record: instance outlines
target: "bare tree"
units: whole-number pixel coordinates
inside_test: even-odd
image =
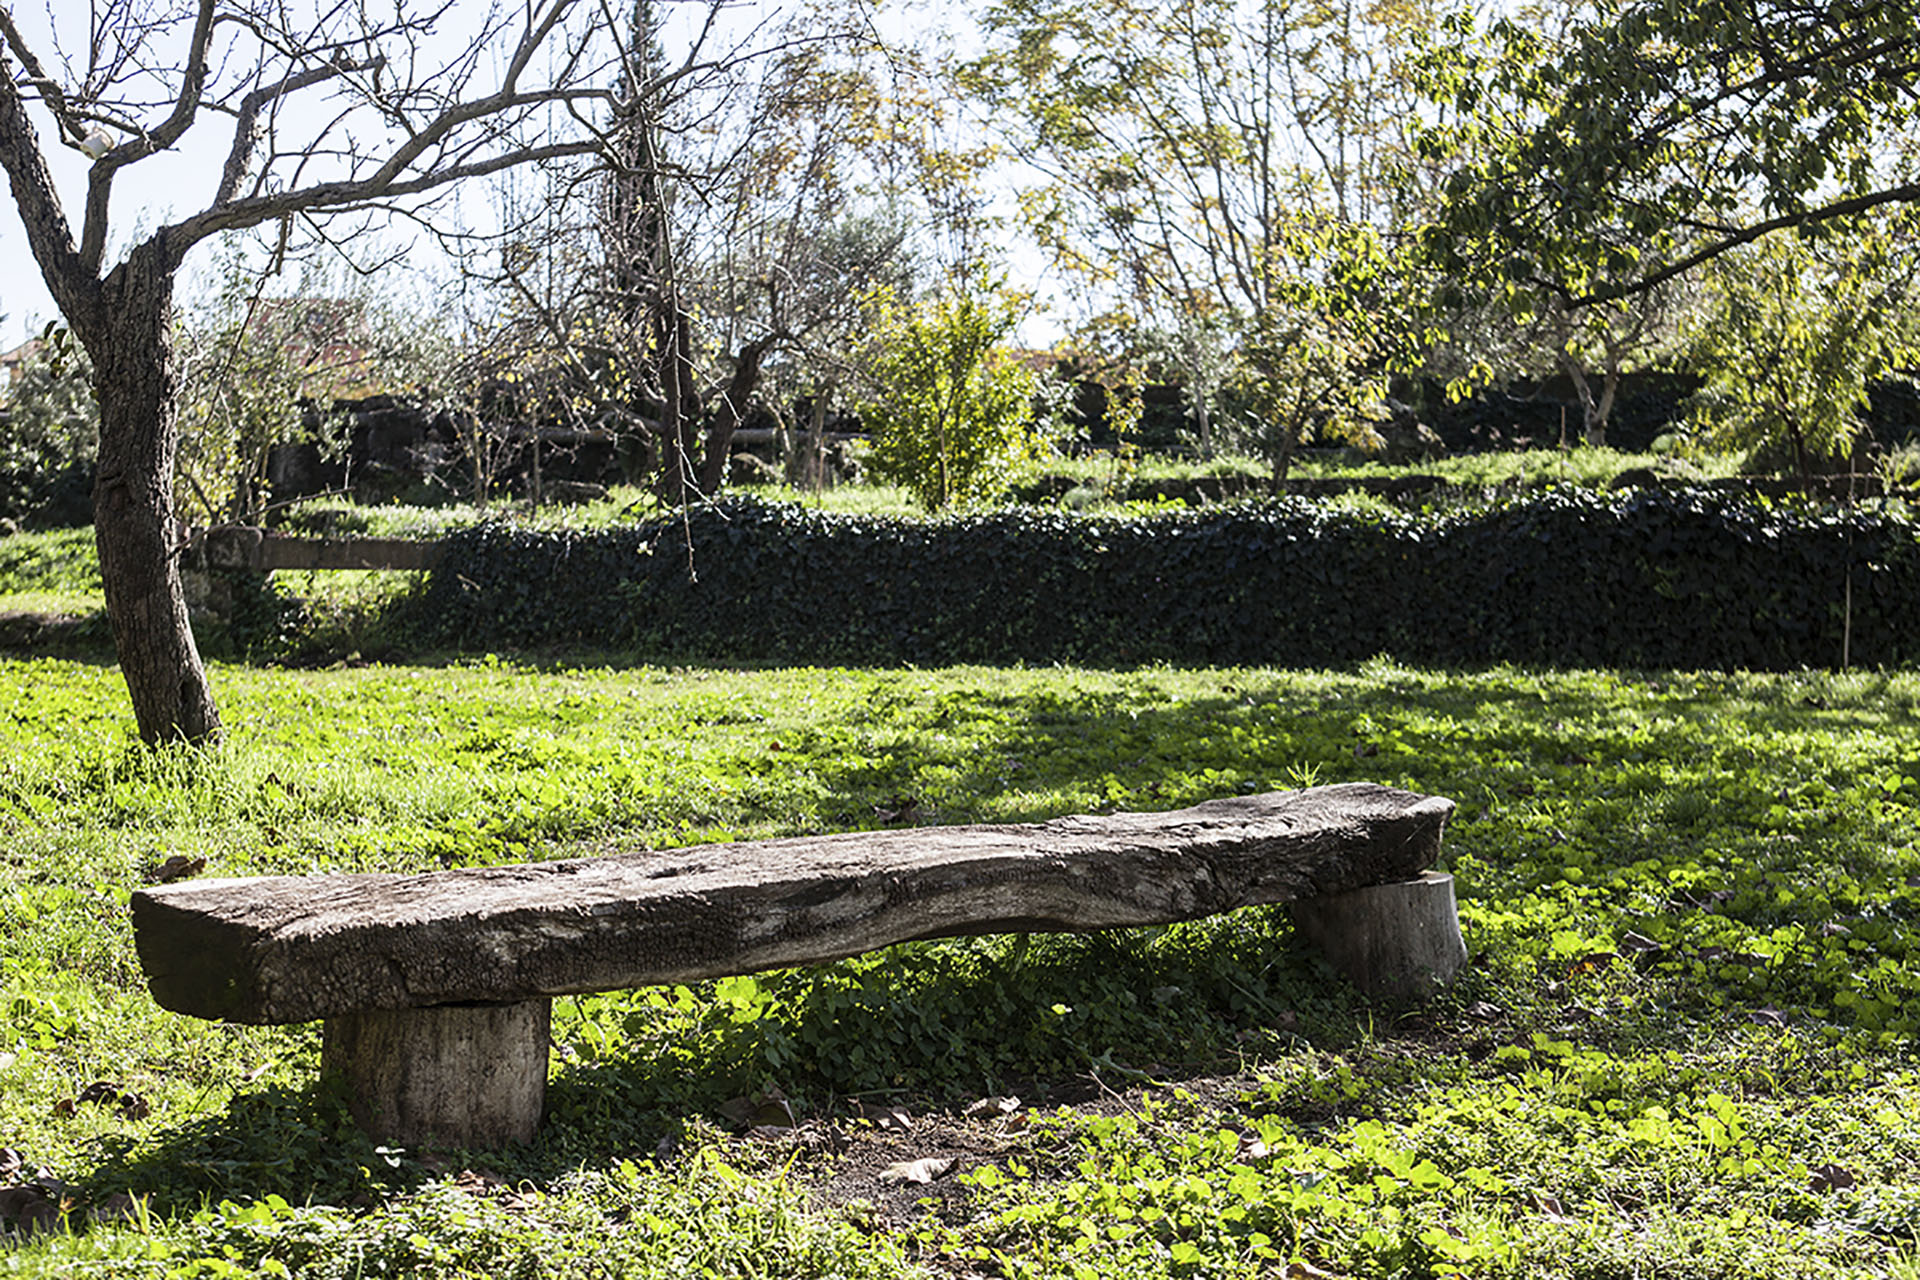
[[[524,165],[595,154],[616,93],[621,52],[606,9],[583,0],[536,0],[467,12],[458,0],[426,6],[307,5],[276,0],[100,0],[62,9],[51,40],[36,50],[9,4],[0,4],[6,67],[0,77],[0,157],[30,246],[56,304],[92,361],[102,427],[93,505],[107,609],[140,736],[147,741],[216,739],[221,724],[188,621],[178,572],[179,528],[172,497],[177,431],[170,349],[174,279],[188,250],[220,233],[278,222],[286,235],[300,224],[325,235],[328,218],[394,207],[431,219],[431,198],[458,184]],[[143,234],[116,264],[107,262],[109,212],[120,173],[215,133],[226,158],[200,209]],[[64,208],[44,149],[43,134],[92,160],[78,226]]]
[[[628,55],[608,132],[611,163],[599,169],[547,173],[548,193],[517,198],[527,210],[509,256],[470,256],[468,274],[499,299],[497,335],[484,345],[513,359],[518,382],[548,390],[538,409],[576,428],[611,431],[632,447],[660,500],[675,505],[716,492],[725,480],[733,434],[773,384],[783,395],[829,383],[873,287],[900,282],[912,258],[901,221],[886,213],[881,170],[918,159],[919,134],[896,119],[898,84],[882,81],[907,55],[880,46],[856,4],[816,4],[788,23],[766,21],[712,62],[716,74],[692,80],[664,71],[667,37],[649,0],[635,0],[627,24]],[[549,194],[585,187],[599,193],[592,203]]]

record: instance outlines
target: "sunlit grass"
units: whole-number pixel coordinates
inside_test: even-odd
[[[208,752],[153,753],[134,744],[117,671],[49,660],[0,663],[0,1137],[62,1178],[80,1211],[124,1190],[148,1197],[152,1223],[0,1256],[0,1271],[161,1276],[229,1248],[244,1270],[272,1258],[351,1275],[355,1257],[498,1275],[512,1256],[542,1257],[551,1274],[584,1274],[591,1241],[618,1251],[677,1239],[687,1258],[731,1258],[758,1239],[768,1275],[960,1273],[1033,1276],[1283,1275],[1296,1260],[1335,1275],[1888,1275],[1920,1236],[1920,1086],[1912,1047],[1920,1008],[1920,674],[1431,671],[1382,660],[1341,672],[1246,669],[580,669],[499,663],[293,671],[214,666],[228,741]],[[170,857],[206,858],[205,875],[352,870],[399,871],[878,826],[911,798],[915,822],[1020,821],[1361,778],[1454,798],[1446,850],[1474,963],[1455,989],[1421,1010],[1371,1005],[1293,943],[1283,912],[1257,909],[1160,930],[915,944],[854,961],[677,990],[606,993],[556,1002],[553,1095],[540,1145],[446,1164],[372,1148],[315,1080],[317,1027],[230,1029],[161,1013],[148,998],[130,942],[127,895]],[[853,1093],[935,1112],[991,1092],[1105,1098],[995,1139],[965,1163],[972,1199],[946,1218],[863,1236],[797,1186],[829,1175],[834,1157],[760,1148],[714,1127],[724,1099],[775,1086],[823,1133]],[[489,1168],[530,1198],[506,1214],[453,1188],[455,1173]],[[70,1101],[97,1080],[139,1095],[150,1114]],[[684,1153],[660,1169],[647,1160],[666,1136]]]

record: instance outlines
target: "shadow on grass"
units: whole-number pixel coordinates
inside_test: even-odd
[[[677,1009],[672,989],[555,1000],[557,1051],[541,1134],[533,1145],[486,1152],[419,1152],[390,1150],[358,1131],[331,1081],[242,1092],[221,1109],[141,1141],[109,1147],[78,1183],[94,1202],[122,1190],[146,1198],[163,1219],[229,1200],[243,1203],[274,1194],[290,1202],[369,1206],[465,1168],[542,1185],[583,1166],[646,1156],[696,1122],[728,1127],[727,1101],[779,1089],[802,1122],[845,1115],[848,1096],[910,1100],[913,1108],[953,1108],[990,1093],[1016,1093],[1031,1105],[1073,1104],[1102,1089],[1128,1089],[1143,1080],[1237,1071],[1248,1054],[1310,1048],[1334,1053],[1361,1040],[1380,1015],[1293,942],[1274,913],[1256,908],[1197,927],[911,944],[836,964],[762,974],[750,983],[721,984]]]
[[[576,1170],[651,1156],[693,1128],[739,1129],[729,1100],[781,1093],[801,1124],[847,1117],[852,1097],[903,1105],[911,1112],[956,1111],[978,1097],[1011,1093],[1030,1106],[1112,1106],[1136,1088],[1195,1085],[1215,1109],[1278,1111],[1310,1126],[1380,1115],[1498,1064],[1483,1060],[1490,1044],[1523,1043],[1567,1008],[1513,1006],[1500,1027],[1486,1027],[1461,1012],[1483,996],[1513,1000],[1474,970],[1434,1002],[1409,1007],[1370,1003],[1340,981],[1323,961],[1297,946],[1276,910],[1256,908],[1164,929],[917,943],[830,965],[760,974],[751,983],[717,984],[680,1006],[672,988],[556,1000],[554,1033],[558,1052],[540,1136],[533,1144],[492,1151],[402,1151],[381,1146],[354,1127],[341,1096],[326,1082],[261,1089],[140,1144],[108,1149],[80,1186],[93,1202],[120,1190],[146,1197],[162,1219],[192,1213],[208,1204],[277,1195],[291,1202],[368,1208],[470,1169],[512,1185],[547,1186]],[[1704,1024],[1685,1013],[1648,1003],[1576,1033],[1583,1042],[1635,1054],[1699,1049]]]
[[[103,608],[78,615],[66,613],[46,613],[0,608],[0,656],[16,658],[56,658],[89,665],[110,666],[117,661],[109,622]]]

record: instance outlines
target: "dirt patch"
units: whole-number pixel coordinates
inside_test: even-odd
[[[974,1217],[973,1194],[962,1176],[984,1165],[1019,1158],[1040,1179],[1071,1176],[1074,1162],[1055,1148],[1043,1118],[1064,1109],[1085,1117],[1145,1112],[1147,1094],[1162,1108],[1177,1089],[1181,1114],[1214,1114],[1224,1126],[1248,1111],[1256,1082],[1246,1075],[1195,1074],[1116,1085],[1090,1075],[1029,1090],[1035,1101],[1009,1106],[1014,1096],[978,1099],[964,1108],[924,1111],[901,1108],[849,1108],[862,1113],[805,1124],[784,1134],[753,1130],[738,1141],[771,1141],[818,1156],[798,1165],[795,1171],[817,1206],[850,1214],[878,1230],[903,1230],[928,1212],[949,1223]]]
[[[938,1115],[918,1117],[907,1131],[848,1127],[844,1149],[807,1181],[809,1191],[821,1205],[862,1213],[877,1230],[903,1229],[928,1210],[948,1221],[967,1218],[972,1193],[960,1176],[1027,1149],[1027,1125]]]

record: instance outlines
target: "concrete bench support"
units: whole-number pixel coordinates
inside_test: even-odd
[[[345,1077],[356,1118],[372,1133],[400,1144],[495,1145],[532,1136],[544,1097],[550,997],[721,977],[848,957],[900,942],[970,934],[1082,930],[1173,923],[1260,903],[1299,903],[1300,931],[1318,940],[1335,964],[1367,990],[1398,996],[1449,979],[1463,957],[1449,881],[1419,879],[1437,858],[1452,802],[1364,783],[1211,801],[1182,811],[1068,817],[1037,824],[896,829],[412,875],[353,874],[182,882],[138,891],[132,901],[136,946],[156,1000],[170,1011],[256,1025],[326,1020],[324,1065]]]

